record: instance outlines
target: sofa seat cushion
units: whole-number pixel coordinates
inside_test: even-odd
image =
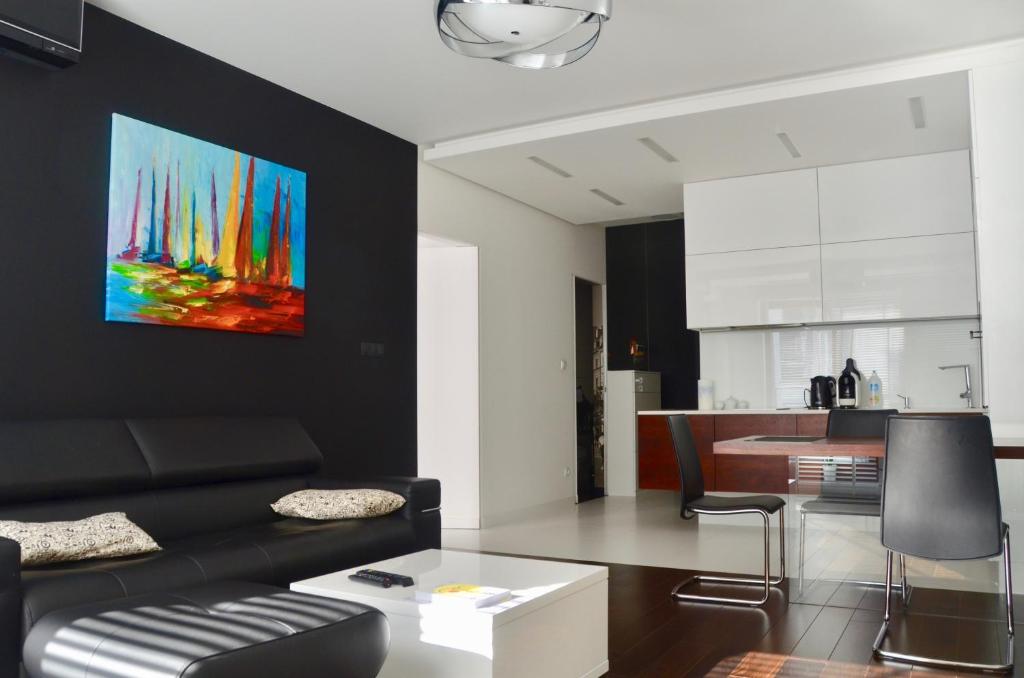
[[[252,543],[233,541],[226,537],[205,536],[168,543],[162,551],[137,557],[84,561],[22,570],[23,633],[27,633],[34,623],[48,613],[65,607],[202,584],[223,579],[239,579],[256,582],[268,582],[271,578],[270,562],[262,551]]]
[[[23,630],[26,635],[35,622],[47,614],[64,607],[169,590],[229,579],[286,586],[295,581],[404,554],[417,549],[414,527],[398,513],[388,516],[357,521],[316,521],[301,519],[285,519],[254,526],[164,542],[163,551],[139,557],[86,561],[23,570]]]
[[[186,556],[200,567],[209,582],[224,579],[237,579],[286,586],[295,581],[403,554],[417,549],[414,527],[398,513],[387,516],[356,521],[345,520],[325,521],[290,518],[232,530],[167,542],[164,550]],[[258,574],[254,574],[250,568],[259,563]]]
[[[408,553],[417,550],[415,528],[398,513],[387,516],[361,520],[317,521],[297,518],[281,520],[241,531],[238,538],[247,540],[261,549],[270,561],[273,572],[273,583],[284,586],[299,580]]]
[[[379,672],[389,647],[388,621],[380,611],[363,605],[296,593],[274,587],[238,582],[224,582],[172,592],[137,596],[56,611],[41,620],[25,640],[24,667],[31,678],[60,675],[90,678],[145,675],[151,678],[223,678],[227,676],[302,676],[306,678],[370,678]]]

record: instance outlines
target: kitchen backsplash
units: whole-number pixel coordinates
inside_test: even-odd
[[[884,406],[901,407],[903,402],[896,393],[910,396],[912,409],[966,406],[959,395],[964,389],[963,370],[939,371],[939,365],[970,364],[975,407],[981,407],[980,342],[969,335],[980,328],[978,320],[935,320],[904,323],[863,324],[700,333],[701,378],[714,380],[715,401],[723,401],[730,396],[749,403],[751,408],[801,407],[810,378],[819,375],[839,376],[848,357],[853,357],[866,382],[874,369],[882,379]]]

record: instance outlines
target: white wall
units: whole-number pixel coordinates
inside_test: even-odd
[[[1014,436],[1024,438],[1024,392],[1020,384],[1021,367],[1024,363],[1024,305],[1021,295],[1024,290],[1024,128],[1024,60],[975,68],[972,73],[972,90],[975,187],[981,309],[986,379],[985,390],[996,436]]]
[[[563,469],[575,467],[575,408],[571,365],[574,358],[573,274],[601,284],[605,281],[604,229],[576,226],[421,162],[419,169],[419,231],[476,245],[479,249],[480,300],[481,476],[480,488],[482,524],[494,524],[526,508],[575,496],[575,477],[565,477]]]
[[[1024,392],[1020,387],[1021,366],[1024,362],[1024,304],[1021,297],[1024,286],[1024,97],[1024,57],[1004,63],[976,67],[971,73],[973,118],[975,190],[979,267],[979,292],[981,307],[986,381],[985,390],[995,437],[1024,439]],[[1016,529],[1024,520],[1024,460],[997,460],[1004,517]],[[1017,539],[1013,555],[1019,561],[1024,550]]]
[[[418,443],[418,473],[422,476],[440,479],[443,490],[442,527],[475,529],[480,527],[479,492],[479,454],[480,446],[479,411],[478,252],[476,247],[446,245],[421,238],[418,254],[417,379]]]

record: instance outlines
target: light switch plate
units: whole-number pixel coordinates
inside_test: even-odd
[[[360,347],[360,352],[363,357],[372,357],[376,358],[383,357],[385,353],[385,344],[382,342],[361,342]]]

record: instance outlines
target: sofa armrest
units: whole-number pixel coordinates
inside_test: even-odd
[[[0,537],[0,678],[15,677],[19,675],[22,618],[21,609],[21,546],[15,541]]]
[[[382,477],[363,479],[339,479],[321,476],[309,477],[308,486],[312,489],[359,489],[363,488],[387,490],[402,495],[407,500],[400,514],[411,526],[415,540],[415,548],[409,550],[436,549],[441,547],[441,516],[440,507],[441,495],[440,482],[435,479],[404,477]]]
[[[437,479],[392,476],[358,479],[341,479],[319,476],[309,478],[309,488],[314,489],[358,489],[363,488],[387,490],[403,496],[406,500],[406,510],[413,513],[419,513],[439,510],[441,503],[441,492],[440,483]]]

